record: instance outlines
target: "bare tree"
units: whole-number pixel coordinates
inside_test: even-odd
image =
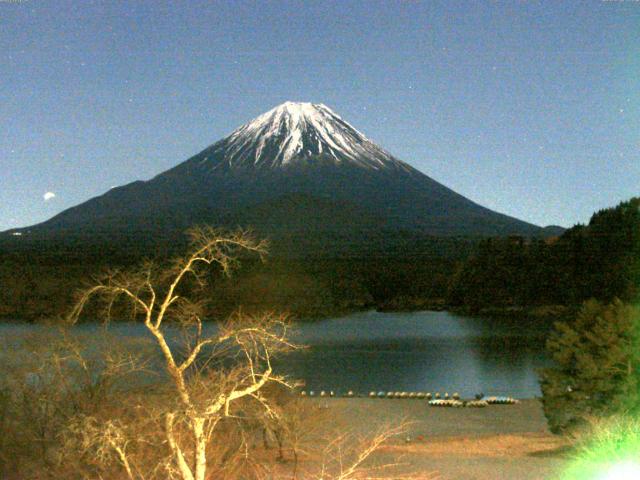
[[[288,385],[284,379],[273,372],[272,357],[276,352],[295,347],[287,340],[288,323],[286,316],[269,314],[247,316],[239,312],[207,336],[203,328],[204,301],[191,299],[201,292],[212,267],[216,266],[225,274],[229,275],[242,251],[265,255],[266,243],[254,240],[246,231],[228,235],[206,226],[191,231],[191,251],[186,257],[178,259],[172,266],[162,270],[149,262],[137,270],[126,272],[112,272],[81,293],[69,319],[76,322],[90,300],[97,296],[106,302],[106,319],[110,318],[113,306],[124,300],[130,305],[133,318],[140,318],[161,352],[163,366],[168,374],[177,402],[165,406],[163,417],[165,442],[168,447],[167,475],[185,480],[205,480],[209,464],[207,452],[214,432],[223,419],[243,417],[243,409],[233,410],[247,400],[257,403],[267,415],[278,415],[262,391],[267,384],[274,382]],[[135,469],[127,455],[128,440],[124,437],[123,430],[113,423],[103,425],[102,432],[91,436],[104,457],[104,448],[110,448],[129,478],[136,478]],[[175,334],[176,325],[183,339],[181,347]]]
[[[127,311],[135,319],[141,321],[160,354],[160,364],[169,381],[153,390],[122,395],[110,405],[112,412],[80,413],[67,425],[67,450],[91,459],[83,469],[98,477],[109,468],[119,468],[122,476],[131,480],[162,478],[186,480],[204,480],[208,478],[306,478],[352,480],[360,478],[383,478],[386,470],[396,464],[376,464],[372,457],[383,443],[401,432],[403,427],[388,427],[369,439],[343,434],[333,435],[318,460],[318,430],[310,427],[321,418],[306,404],[281,393],[294,386],[273,371],[272,358],[277,353],[297,347],[288,341],[289,325],[287,316],[270,313],[251,315],[238,311],[221,325],[204,325],[207,277],[214,273],[230,274],[243,252],[265,255],[267,244],[255,240],[245,232],[228,235],[208,227],[192,230],[191,252],[164,269],[149,262],[134,270],[110,272],[80,293],[68,320],[76,324],[91,300],[103,300],[105,307],[104,318],[107,322],[114,313]],[[267,434],[276,440],[279,463],[261,457],[268,449]],[[292,456],[292,473],[286,473],[285,455],[288,448]],[[299,454],[310,460],[302,469]],[[79,349],[75,357],[82,361]]]
[[[322,453],[322,460],[316,470],[310,472],[304,477],[316,480],[381,480],[391,478],[402,480],[434,479],[435,475],[429,472],[417,473],[407,471],[407,465],[401,463],[399,458],[395,458],[391,461],[374,461],[374,455],[386,444],[393,439],[404,436],[410,423],[402,422],[397,425],[381,425],[372,436],[362,435],[346,432],[335,435],[326,445]]]
[[[13,337],[12,342],[16,347],[2,352],[0,359],[0,470],[0,478],[81,478],[89,465],[81,451],[68,443],[65,433],[78,417],[99,415],[116,403],[113,398],[119,397],[144,366],[144,348],[131,349],[113,341],[106,331],[99,339],[64,329],[49,331],[45,329]]]

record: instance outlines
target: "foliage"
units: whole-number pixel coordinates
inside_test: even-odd
[[[593,480],[605,478],[636,478],[640,470],[640,464],[638,455],[640,451],[640,420],[631,416],[615,416],[607,419],[593,419],[576,439],[569,466],[561,476],[561,480]]]
[[[464,306],[477,310],[492,306],[515,306],[548,304],[577,305],[592,297],[610,303],[615,297],[627,301],[636,300],[640,291],[640,198],[634,198],[613,208],[602,210],[594,214],[587,226],[578,225],[568,230],[559,238],[545,241],[539,240],[528,241],[517,237],[497,239],[488,239],[482,242],[476,254],[463,263],[452,278],[447,301],[450,305]]]
[[[218,318],[225,317],[239,302],[256,311],[267,309],[286,311],[299,318],[322,317],[366,308],[409,309],[443,304],[477,311],[492,307],[556,305],[575,306],[592,297],[607,302],[617,297],[630,302],[640,294],[640,198],[634,198],[615,207],[595,212],[588,225],[576,225],[559,237],[545,240],[516,237],[485,239],[431,237],[412,232],[392,232],[381,229],[376,234],[358,238],[298,231],[272,239],[273,248],[268,265],[249,260],[243,262],[232,283],[212,278],[209,296],[215,299]],[[0,317],[35,320],[57,314],[73,305],[72,291],[81,280],[106,269],[119,269],[149,259],[160,263],[188,247],[181,238],[167,234],[167,238],[128,237],[124,232],[119,239],[95,237],[91,242],[81,237],[40,238],[27,236],[0,240]],[[252,295],[256,287],[265,295]]]
[[[378,307],[416,308],[436,302],[442,303],[456,261],[465,257],[476,243],[461,239],[438,239],[407,235],[374,245],[354,247],[347,239],[325,239],[325,243],[332,242],[333,249],[329,250],[322,245],[311,248],[303,255],[294,250],[291,256],[287,248],[292,246],[283,239],[275,239],[271,242],[277,253],[271,253],[265,263],[250,256],[243,258],[232,279],[213,275],[208,278],[208,290],[202,294],[211,301],[210,320],[225,319],[240,303],[249,313],[270,310],[287,312],[298,319],[310,319]],[[35,321],[54,316],[71,308],[74,302],[73,291],[87,279],[106,271],[123,270],[147,260],[162,264],[171,256],[181,254],[188,246],[177,240],[168,248],[144,248],[147,243],[134,244],[113,242],[101,244],[65,243],[28,243],[28,239],[21,239],[21,243],[10,246],[0,243],[0,318]],[[86,317],[95,317],[98,313],[91,304]],[[343,252],[336,248],[343,241],[346,246]]]
[[[541,382],[544,410],[552,432],[570,431],[591,416],[608,416],[615,413],[636,411],[639,407],[640,365],[640,345],[638,333],[640,318],[638,310],[617,300],[607,306],[595,300],[590,300],[584,304],[573,322],[557,322],[555,331],[546,342],[556,366],[544,370]]]

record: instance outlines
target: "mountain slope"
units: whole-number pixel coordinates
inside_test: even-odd
[[[485,208],[465,198],[396,158],[372,142],[323,104],[286,102],[242,126],[226,137],[186,161],[146,182],[139,181],[117,188],[61,213],[48,221],[22,231],[39,232],[80,232],[84,235],[121,235],[136,232],[145,235],[181,231],[195,223],[256,226],[259,231],[276,235],[303,228],[307,233],[339,230],[365,236],[380,229],[415,232],[433,235],[543,235],[543,230],[539,227]],[[292,198],[304,199],[285,219],[274,216],[272,221],[264,221],[263,215],[278,209],[278,201],[286,204]]]

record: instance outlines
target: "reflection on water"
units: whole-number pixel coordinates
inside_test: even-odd
[[[540,330],[528,328],[520,322],[463,317],[444,312],[382,313],[368,312],[302,326],[296,336],[297,341],[311,346],[307,350],[290,354],[279,363],[293,376],[304,379],[307,389],[341,391],[350,389],[361,392],[388,390],[458,392],[465,397],[476,393],[513,395],[519,397],[532,397],[540,394],[536,370],[549,364],[544,349],[544,338]]]
[[[459,393],[468,397],[476,393],[512,395],[518,397],[532,397],[540,394],[536,370],[549,364],[544,349],[543,333],[530,327],[524,322],[463,317],[446,312],[383,313],[377,312],[363,312],[339,318],[299,325],[294,334],[293,340],[310,348],[291,353],[277,361],[275,366],[282,372],[304,381],[307,389],[367,392],[371,390],[391,390]],[[10,348],[13,340],[31,331],[44,328],[21,324],[0,324],[0,341],[4,348]],[[108,328],[112,335],[133,338],[147,335],[143,325],[127,323],[113,324]],[[99,324],[84,324],[78,328],[84,333],[96,333],[101,328]],[[210,333],[215,329],[215,325],[207,325]]]

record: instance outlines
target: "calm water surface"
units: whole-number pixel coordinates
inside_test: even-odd
[[[301,325],[294,334],[294,341],[310,346],[309,348],[291,353],[275,362],[278,370],[306,382],[306,389],[344,391],[351,389],[362,393],[381,390],[458,392],[465,397],[477,393],[510,395],[522,398],[540,395],[537,370],[549,364],[544,348],[543,332],[527,326],[527,322],[466,317],[446,312],[424,312],[396,313],[365,312]],[[41,328],[22,324],[0,324],[0,341],[7,347],[23,334]],[[144,326],[137,324],[114,324],[109,327],[111,333],[128,337],[145,336]],[[97,333],[101,326],[94,324],[85,324],[78,329]]]

